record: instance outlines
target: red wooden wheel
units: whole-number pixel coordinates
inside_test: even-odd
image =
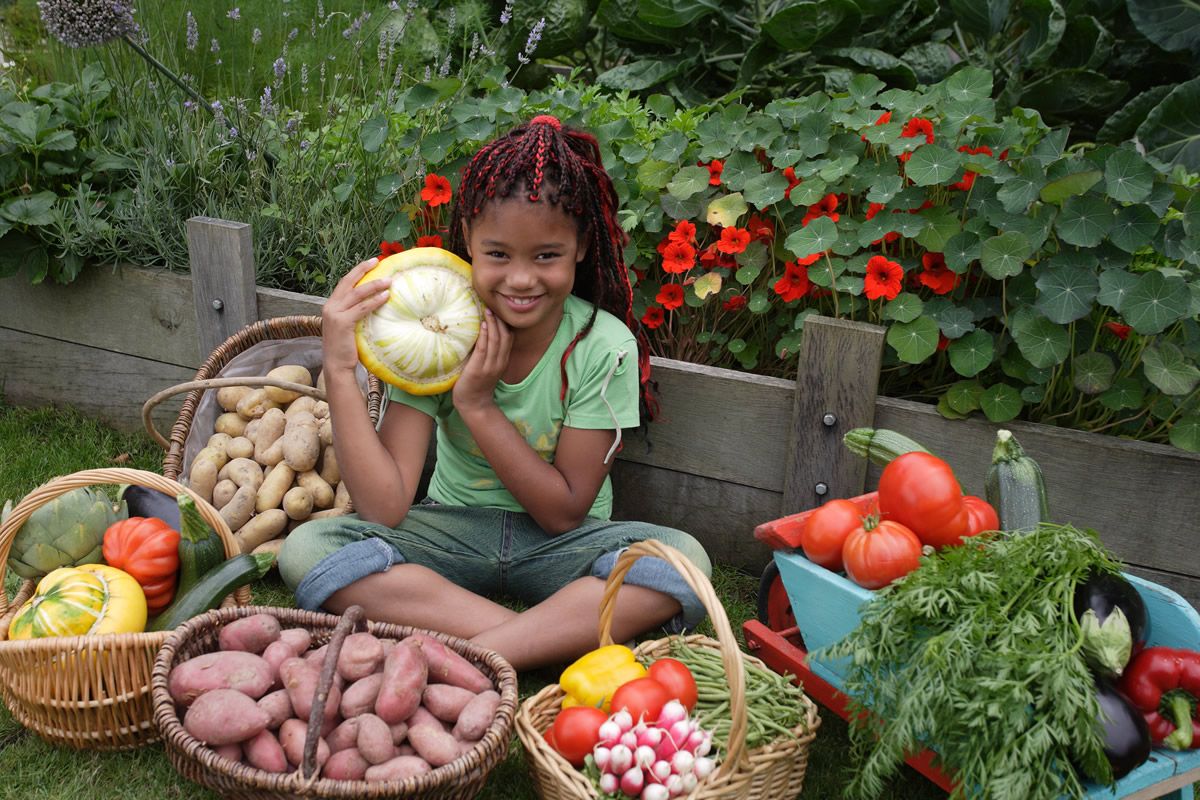
[[[757,617],[759,621],[773,631],[781,634],[790,641],[799,646],[803,646],[803,640],[798,630],[796,621],[786,589],[779,574],[778,567],[772,559],[765,567],[761,576],[758,597],[758,610]]]

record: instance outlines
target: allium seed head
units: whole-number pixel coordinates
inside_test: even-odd
[[[137,29],[133,17],[133,6],[122,0],[39,0],[38,6],[43,22],[50,33],[65,45],[75,48],[102,44],[132,33]]]

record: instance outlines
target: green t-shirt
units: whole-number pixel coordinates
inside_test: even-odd
[[[611,429],[636,427],[639,422],[639,389],[636,339],[618,318],[600,309],[592,329],[577,343],[566,362],[568,389],[562,401],[560,362],[565,349],[590,318],[594,305],[570,294],[565,302],[563,319],[547,350],[525,379],[516,384],[498,383],[494,392],[495,403],[542,459],[553,464],[560,429],[564,426],[580,429]],[[451,391],[431,396],[415,396],[389,386],[388,398],[425,412],[437,421],[437,459],[428,494],[435,501],[449,505],[502,508],[515,511],[524,510],[501,482],[453,406]],[[606,478],[587,516],[609,520],[612,506],[611,481]]]

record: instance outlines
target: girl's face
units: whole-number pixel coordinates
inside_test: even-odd
[[[560,208],[545,201],[529,202],[525,195],[514,192],[514,196],[490,202],[468,226],[464,237],[472,263],[474,288],[486,306],[512,329],[519,339],[545,336],[547,343],[558,327],[566,298],[573,288],[577,263],[585,257],[586,249],[575,220]]]

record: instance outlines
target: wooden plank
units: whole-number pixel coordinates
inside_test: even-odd
[[[190,278],[159,270],[122,266],[110,268],[88,268],[71,284],[64,286],[48,284],[31,285],[23,275],[0,280],[0,324],[8,328],[172,364],[197,366],[203,361],[197,336]]]
[[[141,408],[147,398],[161,389],[190,379],[195,374],[192,369],[29,334],[0,327],[0,390],[6,402],[28,407],[55,406],[73,406],[83,413],[124,431],[144,430],[141,421]],[[183,396],[177,396],[160,405],[154,415],[160,431],[167,432],[178,416]]]
[[[297,315],[308,316],[320,316],[324,302],[324,298],[288,291],[257,287],[257,305],[260,319],[268,319],[277,317]]]
[[[1054,520],[1094,529],[1115,554],[1129,565],[1175,575],[1200,576],[1200,551],[1194,544],[1195,519],[1188,498],[1200,497],[1200,456],[1171,447],[1016,421],[1001,425],[975,418],[947,423],[931,405],[880,397],[876,404],[876,427],[897,429],[912,437],[949,462],[969,493],[981,495],[997,429],[1006,428],[1012,431],[1027,453],[1037,461],[1044,471],[1051,516]],[[1194,586],[1185,585],[1182,593],[1195,603],[1200,599]],[[869,472],[869,487],[877,486],[878,469]]]
[[[660,416],[649,427],[649,443],[640,433],[627,436],[621,456],[624,460],[656,466],[774,492],[782,491],[789,415],[791,411],[794,385],[791,381],[665,359],[652,358],[652,378],[658,385]]]
[[[613,468],[614,519],[633,519],[671,527],[690,533],[704,546],[712,562],[732,566],[758,576],[771,557],[771,550],[753,538],[753,528],[758,523],[779,516],[779,494],[702,477],[620,460]]]
[[[848,452],[841,441],[845,431],[872,424],[885,331],[880,326],[815,315],[806,319],[800,348],[783,488],[784,508],[799,510],[814,508],[828,498],[856,496],[862,492],[866,473],[866,461]]]
[[[250,224],[197,216],[187,220],[187,233],[190,265],[194,288],[193,294],[198,336],[202,352],[209,353],[231,336],[250,323],[259,320],[255,290],[255,271],[251,228]]]

